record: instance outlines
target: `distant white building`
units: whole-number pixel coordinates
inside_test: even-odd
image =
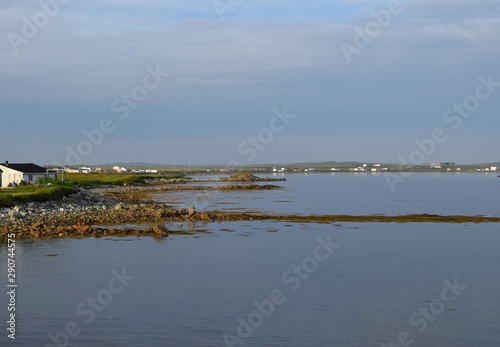
[[[13,164],[6,162],[4,164],[0,164],[0,186],[3,188],[7,187],[11,184],[15,184],[17,185],[24,181],[28,183],[35,183],[39,177],[49,176],[47,169],[32,163],[19,163]],[[51,174],[55,177],[54,173]]]
[[[118,166],[114,166],[113,169],[114,171],[118,173],[127,172],[128,170],[127,168]]]
[[[130,171],[133,173],[151,173],[155,174],[159,172],[158,171],[157,169],[134,169]],[[212,172],[209,170],[207,170],[207,172]]]

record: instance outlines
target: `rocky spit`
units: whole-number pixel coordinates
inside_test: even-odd
[[[283,187],[269,184],[262,185],[252,184],[231,184],[211,186],[189,185],[173,185],[169,184],[165,185],[151,184],[150,185],[134,186],[120,186],[101,188],[95,191],[101,194],[103,194],[116,199],[127,201],[132,201],[140,199],[143,200],[147,200],[152,193],[164,192],[195,191],[223,191],[246,190],[271,190],[280,189]]]
[[[163,223],[171,221],[223,221],[229,219],[236,220],[242,218],[237,216],[228,217],[219,212],[196,212],[192,206],[184,209],[175,209],[156,202],[147,201],[148,193],[163,191],[213,190],[277,189],[281,187],[266,185],[232,185],[215,187],[195,186],[161,185],[145,185],[147,186],[105,187],[86,189],[79,189],[78,193],[65,197],[60,201],[34,202],[24,205],[7,208],[0,208],[0,241],[5,242],[9,233],[15,233],[17,238],[36,238],[105,236],[112,235],[122,236],[127,235],[152,235],[156,237],[163,237],[169,234]],[[140,224],[157,224],[149,228],[117,227],[115,225]]]
[[[216,216],[196,212],[193,207],[182,209],[173,209],[162,204],[150,203],[126,202],[105,196],[116,189],[97,188],[88,190],[80,189],[78,193],[64,198],[60,201],[34,202],[25,205],[0,209],[0,241],[6,241],[8,233],[15,233],[17,238],[79,237],[117,235],[143,235],[168,236],[168,230],[161,224],[145,229],[137,230],[137,228],[116,228],[111,226],[116,225],[143,223],[157,223],[171,221],[198,220],[215,220]],[[108,227],[93,227],[97,225],[110,225]]]
[[[380,215],[370,215],[364,216],[350,215],[273,215],[258,213],[246,213],[213,211],[209,212],[197,212],[192,205],[184,209],[177,209],[147,200],[140,194],[166,190],[231,189],[276,189],[281,187],[265,185],[232,185],[231,188],[190,186],[152,186],[106,187],[87,189],[79,189],[78,193],[64,198],[60,201],[34,202],[25,205],[6,208],[0,208],[0,242],[6,242],[9,234],[15,233],[17,238],[56,238],[71,237],[75,238],[90,237],[138,235],[136,236],[149,235],[159,238],[168,236],[171,232],[163,224],[173,221],[211,222],[265,220],[302,223],[366,223],[370,222],[395,223],[500,223],[500,217],[492,216],[445,216],[426,214],[417,214],[390,216]],[[142,228],[136,225],[143,224]]]

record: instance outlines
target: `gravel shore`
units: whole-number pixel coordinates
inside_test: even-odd
[[[6,208],[0,208],[0,242],[6,242],[8,234],[14,233],[18,239],[27,238],[97,237],[113,235],[119,236],[132,235],[151,235],[157,237],[166,237],[170,233],[163,224],[172,221],[190,221],[197,222],[267,220],[302,223],[367,223],[371,222],[394,223],[500,223],[500,217],[492,216],[445,216],[425,214],[416,214],[392,216],[370,215],[366,216],[336,215],[303,215],[299,214],[271,215],[255,213],[221,212],[217,211],[205,212],[197,212],[191,205],[184,209],[177,209],[157,203],[137,198],[138,193],[172,190],[198,190],[201,186],[170,186],[106,187],[87,189],[79,189],[78,193],[64,198],[60,201],[34,202],[25,205]],[[271,186],[234,186],[230,189],[276,189],[281,187]],[[115,227],[129,224],[153,225],[150,227]],[[218,189],[229,189],[222,186]]]

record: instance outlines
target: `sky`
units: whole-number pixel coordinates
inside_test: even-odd
[[[353,0],[57,0],[1,0],[0,8],[0,161],[71,165],[100,164],[115,162],[145,162],[174,165],[255,165],[269,163],[356,161],[417,164],[441,162],[474,163],[499,161],[500,143],[500,3],[496,0],[453,0],[375,1]]]

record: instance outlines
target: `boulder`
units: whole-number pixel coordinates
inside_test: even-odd
[[[241,172],[231,176],[229,179],[231,181],[236,181],[236,182],[240,181],[249,182],[258,180],[258,178],[252,174],[248,172]]]
[[[90,226],[86,225],[75,225],[74,228],[76,231],[83,232],[87,232],[91,229]]]
[[[169,235],[169,232],[167,227],[163,225],[156,225],[151,228],[151,229],[157,236],[166,237]]]

